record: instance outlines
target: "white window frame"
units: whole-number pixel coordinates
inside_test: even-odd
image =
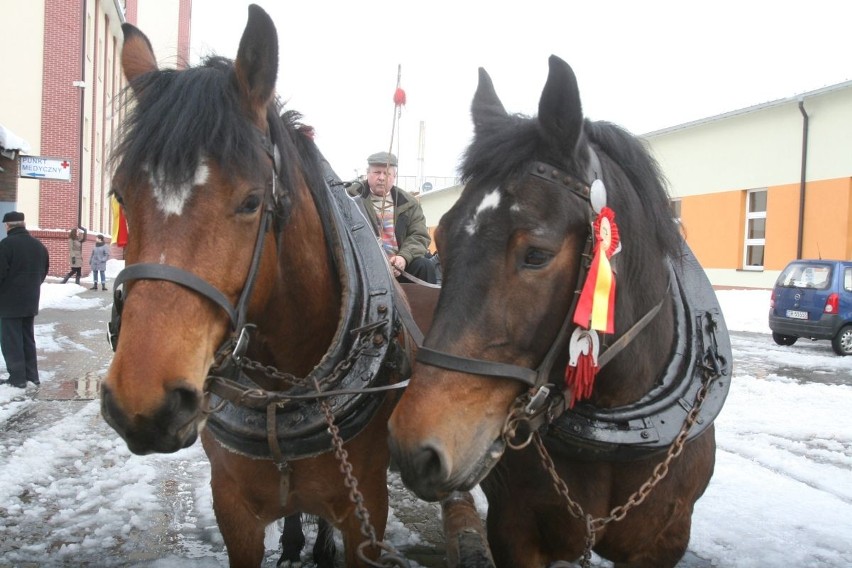
[[[677,224],[680,225],[682,224],[681,216],[682,214],[682,198],[670,198],[670,208],[674,219]]]
[[[768,206],[768,193],[766,188],[747,190],[746,201],[746,210],[744,224],[744,244],[742,262],[742,269],[749,271],[764,271],[764,265],[747,265],[749,248],[756,246],[762,246],[764,251],[764,262],[765,260],[766,247],[765,230],[766,210],[753,212],[749,210],[752,201],[751,196],[756,193],[763,192],[767,197],[766,201]],[[764,238],[748,238],[750,221],[755,219],[764,219]]]

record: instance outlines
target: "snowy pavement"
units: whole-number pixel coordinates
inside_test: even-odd
[[[25,392],[0,385],[0,567],[61,566],[211,567],[227,565],[227,557],[212,511],[207,460],[199,444],[171,455],[134,456],[100,417],[95,380],[104,374],[110,358],[104,331],[112,296],[71,285],[44,284],[41,315],[35,320],[42,386]],[[697,503],[689,553],[681,564],[682,568],[787,566],[852,567],[852,359],[835,356],[828,342],[801,342],[789,348],[774,345],[766,325],[768,291],[719,291],[719,295],[729,328],[733,331],[734,376],[728,400],[717,422],[717,470],[705,495]],[[392,477],[392,506],[388,539],[418,566],[443,566],[438,506],[417,501]],[[276,564],[279,532],[274,525],[268,530],[266,567]]]

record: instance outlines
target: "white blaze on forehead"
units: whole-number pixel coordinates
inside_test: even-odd
[[[151,175],[150,181],[154,196],[161,211],[167,215],[180,215],[191,195],[193,187],[199,186],[205,184],[209,175],[209,169],[205,159],[202,159],[191,181],[176,187],[167,185],[161,180],[162,176]]]
[[[499,205],[501,198],[499,191],[499,189],[494,189],[485,195],[483,199],[477,207],[471,219],[466,226],[466,230],[469,235],[474,235],[478,228],[482,214],[486,211],[492,209],[496,209]]]

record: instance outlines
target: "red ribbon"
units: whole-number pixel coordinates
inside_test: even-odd
[[[566,386],[569,390],[571,396],[568,407],[573,408],[576,401],[585,399],[590,397],[593,389],[594,383],[598,368],[594,361],[593,355],[590,353],[579,355],[576,367],[570,365],[566,367],[565,380]]]
[[[595,240],[592,262],[580,295],[574,317],[574,323],[586,329],[593,329],[607,333],[614,333],[614,311],[616,284],[609,260],[619,246],[619,235],[614,213],[609,207],[603,207],[593,225]]]
[[[618,249],[619,235],[614,213],[609,207],[603,207],[593,225],[594,239],[593,258],[577,304],[573,321],[581,329],[598,331],[606,333],[614,333],[614,318],[616,282],[609,260]],[[585,399],[591,396],[596,376],[599,369],[596,363],[597,356],[596,341],[588,345],[588,352],[577,353],[576,366],[568,365],[565,372],[565,384],[571,395],[569,407],[573,407],[576,401]]]

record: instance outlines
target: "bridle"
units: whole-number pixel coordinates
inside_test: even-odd
[[[588,203],[589,219],[589,231],[586,238],[575,291],[569,311],[557,335],[539,366],[535,369],[495,361],[491,361],[456,355],[422,346],[417,350],[416,359],[419,363],[458,372],[489,377],[508,378],[522,383],[529,388],[518,397],[512,406],[513,412],[521,414],[533,430],[556,419],[566,408],[565,397],[552,392],[553,386],[550,379],[556,359],[564,353],[574,328],[573,319],[579,296],[588,273],[589,262],[594,238],[590,227],[595,215],[606,201],[600,162],[594,150],[589,146],[589,165],[587,176],[593,182],[587,183],[547,163],[538,161],[532,163],[527,172],[531,176],[568,190],[569,194],[577,197]],[[663,303],[662,299],[597,358],[599,370],[622,350],[650,323],[660,310]]]
[[[272,175],[263,199],[261,218],[258,229],[254,250],[244,286],[236,305],[232,305],[226,295],[203,279],[188,271],[171,265],[151,263],[142,263],[130,265],[121,271],[115,280],[113,288],[113,306],[111,319],[108,325],[110,343],[114,352],[117,346],[123,306],[127,296],[123,283],[135,280],[160,280],[172,282],[193,291],[222,308],[229,317],[231,328],[231,333],[217,350],[217,357],[224,351],[229,351],[232,357],[238,359],[245,351],[248,344],[249,332],[252,324],[248,323],[248,305],[258,276],[264,245],[266,232],[273,226],[273,220],[280,207],[281,198],[277,183],[280,172],[280,154],[277,147],[265,135],[258,131],[260,142],[265,152],[272,161]]]

